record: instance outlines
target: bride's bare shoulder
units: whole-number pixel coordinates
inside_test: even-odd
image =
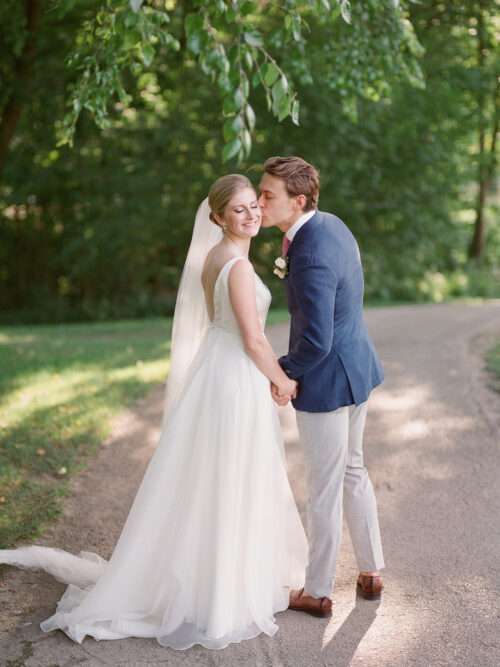
[[[211,282],[211,278],[217,275],[227,262],[238,256],[233,250],[224,247],[216,246],[210,250],[206,257],[202,271],[202,282]],[[235,263],[235,267],[238,264],[245,264],[250,267],[252,266],[249,260],[245,258],[244,260]]]

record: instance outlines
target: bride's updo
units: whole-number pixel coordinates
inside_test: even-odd
[[[240,190],[249,188],[253,190],[253,185],[246,176],[239,174],[230,174],[218,178],[212,185],[209,191],[208,197],[208,201],[211,211],[209,216],[211,221],[220,226],[214,215],[222,217],[227,205],[235,193]]]

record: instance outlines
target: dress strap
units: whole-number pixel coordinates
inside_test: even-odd
[[[236,256],[227,261],[220,270],[215,282],[214,287],[214,294],[215,294],[217,286],[221,278],[224,274],[228,275],[230,269],[237,260],[242,259],[246,259],[242,256]]]

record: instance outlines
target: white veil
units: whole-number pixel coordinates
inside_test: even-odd
[[[201,274],[207,254],[223,237],[222,229],[209,220],[210,210],[207,197],[199,205],[196,215],[192,237],[183,269],[177,295],[172,328],[170,359],[170,367],[166,385],[165,405],[163,419],[163,428],[174,404],[182,392],[188,369],[198,350],[209,323],[204,292],[201,281]]]

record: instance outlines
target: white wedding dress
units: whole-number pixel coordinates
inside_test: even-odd
[[[274,614],[288,607],[289,587],[302,587],[307,559],[307,541],[287,477],[283,442],[277,412],[269,390],[269,382],[246,353],[229,297],[228,278],[232,266],[241,258],[229,259],[218,275],[214,289],[214,317],[191,364],[180,398],[162,431],[159,443],[151,458],[109,562],[94,553],[83,551],[77,556],[58,548],[35,546],[0,551],[0,562],[26,568],[42,568],[68,585],[53,615],[39,624],[45,633],[59,628],[79,644],[88,634],[98,640],[131,637],[154,637],[161,645],[183,650],[197,643],[214,650],[265,633],[271,636],[278,630]],[[258,312],[263,328],[271,300],[270,292],[255,273]]]

